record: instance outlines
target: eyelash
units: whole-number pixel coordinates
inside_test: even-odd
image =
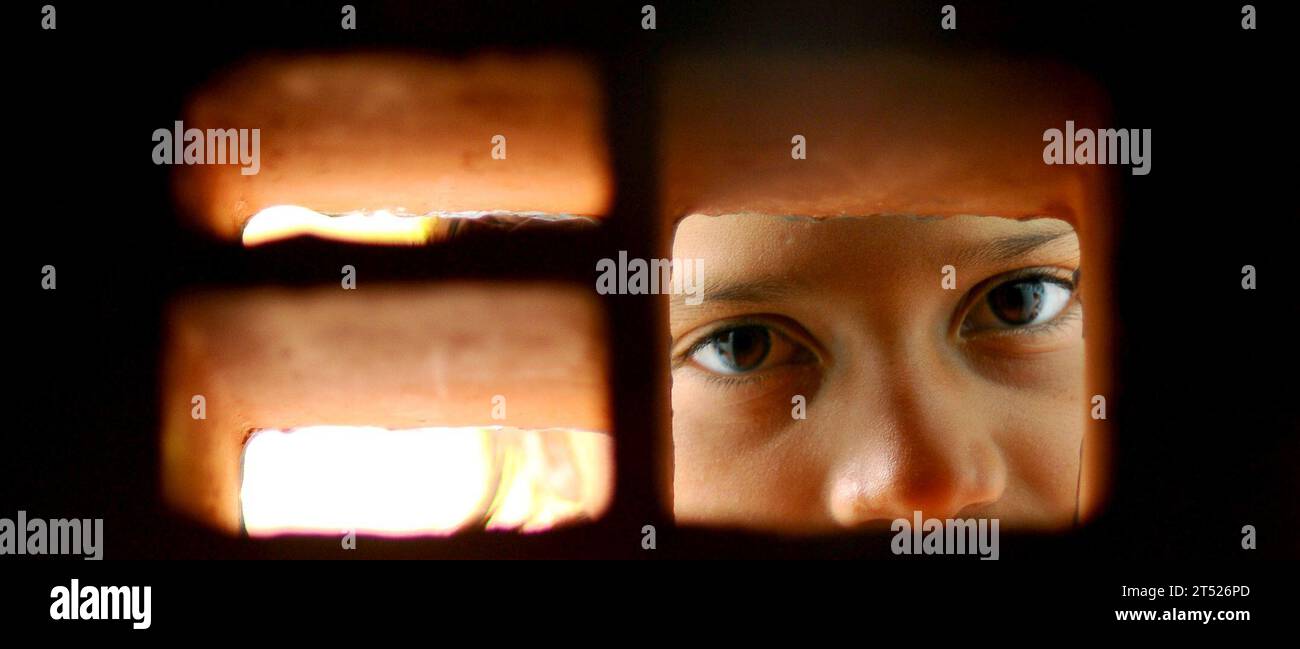
[[[700,372],[704,379],[710,383],[725,387],[743,385],[749,385],[759,383],[766,379],[768,373],[762,372],[751,374],[723,375],[707,372]]]

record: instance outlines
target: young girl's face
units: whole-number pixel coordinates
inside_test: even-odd
[[[967,216],[940,219],[908,216],[812,219],[747,214],[739,216],[691,216],[678,224],[673,258],[703,260],[703,302],[695,306],[675,298],[671,304],[675,513],[681,521],[785,531],[816,532],[909,518],[919,510],[926,518],[995,517],[1026,528],[1068,525],[1075,516],[1081,443],[1087,416],[1078,239],[1068,222],[1049,218],[1020,220]]]

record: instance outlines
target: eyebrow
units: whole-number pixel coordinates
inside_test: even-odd
[[[704,303],[749,304],[770,302],[799,295],[811,290],[805,283],[789,278],[768,278],[717,281],[716,277],[707,279],[701,291]],[[969,264],[1002,262],[1024,256],[1035,250],[1076,234],[1073,228],[1067,227],[1063,229],[999,237],[962,250],[958,256],[958,263]],[[690,305],[685,304],[686,295],[676,293],[670,296],[670,314]]]
[[[704,303],[761,303],[791,297],[807,291],[807,286],[792,279],[772,278],[733,280],[718,280],[710,278],[706,280],[701,291]],[[684,294],[673,294],[670,299],[670,310],[686,307]]]
[[[996,238],[961,251],[958,256],[959,262],[964,264],[995,263],[1022,257],[1038,249],[1054,243],[1063,238],[1075,235],[1073,228],[1067,228],[1060,230],[1013,235]]]

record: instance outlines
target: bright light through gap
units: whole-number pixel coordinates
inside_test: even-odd
[[[469,211],[441,212],[418,215],[384,209],[359,211],[330,215],[297,205],[275,205],[260,210],[246,222],[242,231],[242,242],[245,248],[307,235],[351,243],[400,245],[416,246],[444,240],[451,236],[458,221],[488,218],[507,219],[512,223],[528,220],[547,221],[592,221],[589,217],[529,211]]]
[[[445,535],[464,529],[540,531],[565,523],[598,518],[608,504],[612,482],[612,443],[606,433],[554,429],[532,430],[503,427],[426,428],[393,430],[373,427],[313,426],[284,431],[267,429],[256,432],[244,447],[241,495],[243,525],[251,537],[290,533],[333,534],[354,530],[359,533],[398,536]]]
[[[288,205],[278,205],[262,209],[248,221],[243,229],[242,240],[245,246],[253,246],[303,235],[311,235],[333,240],[362,243],[421,245],[435,238],[440,217],[400,214],[385,210],[366,212],[360,211],[331,216],[303,207]]]

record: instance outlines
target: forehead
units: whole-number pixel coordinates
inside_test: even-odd
[[[1070,234],[1071,227],[1063,220],[1051,218],[1023,219],[977,216],[938,218],[891,215],[864,217],[815,218],[748,214],[712,216],[698,214],[687,217],[678,224],[673,249],[674,258],[700,258],[718,279],[763,274],[840,277],[850,268],[869,275],[892,276],[918,267],[931,270],[945,264],[978,264],[977,251],[1003,249],[1010,256],[1016,241],[1040,235]],[[1033,251],[1032,259],[1059,261],[1078,256],[1078,239],[1073,236],[1062,236]],[[927,271],[921,274],[928,280],[933,274]]]
[[[689,213],[723,214],[745,212],[818,216],[900,213],[931,215],[985,214],[1011,217],[1054,216],[1074,221],[1090,212],[1103,178],[1096,168],[1043,164],[1044,131],[1069,121],[1094,126],[1105,119],[1106,102],[1095,84],[1077,72],[1053,63],[986,59],[947,59],[888,53],[839,53],[823,55],[685,56],[666,66],[663,109],[664,133],[662,156],[664,205],[671,219]],[[791,158],[796,134],[806,140],[806,159]]]

